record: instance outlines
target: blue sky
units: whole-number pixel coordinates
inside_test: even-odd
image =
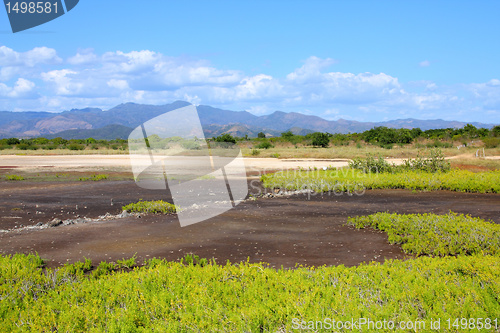
[[[12,34],[5,10],[0,9],[0,110],[36,110],[59,111],[90,106],[106,109],[125,102],[165,104],[179,99],[234,110],[246,110],[261,115],[277,110],[307,113],[333,120],[341,118],[365,121],[376,121],[402,118],[441,119],[500,123],[500,46],[498,42],[500,1],[294,1],[153,1],[81,0],[77,7],[62,17],[28,31]]]

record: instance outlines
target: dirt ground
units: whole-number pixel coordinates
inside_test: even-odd
[[[273,267],[293,267],[297,264],[312,266],[344,264],[350,266],[366,261],[378,261],[405,257],[399,246],[389,244],[385,233],[370,229],[358,230],[345,225],[348,216],[363,215],[384,211],[403,213],[447,213],[451,211],[470,214],[500,223],[500,195],[459,193],[446,191],[413,193],[405,190],[378,190],[368,191],[362,196],[295,195],[290,197],[264,198],[246,201],[232,210],[204,222],[181,228],[175,215],[143,215],[139,217],[128,217],[106,221],[61,226],[39,230],[17,230],[22,227],[51,221],[55,217],[63,219],[82,217],[95,218],[106,213],[119,214],[123,205],[140,200],[171,200],[165,192],[140,189],[132,180],[114,181],[106,180],[94,182],[40,182],[26,181],[0,182],[0,230],[11,230],[7,232],[0,232],[0,254],[37,252],[53,267],[91,257],[95,264],[103,260],[114,261],[136,255],[139,262],[149,258],[158,257],[175,260],[187,253],[195,253],[201,257],[214,258],[220,263],[245,261],[269,263]]]

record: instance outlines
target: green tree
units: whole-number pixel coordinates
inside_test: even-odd
[[[500,137],[500,125],[496,125],[498,126],[493,127],[491,131],[492,135],[495,137]]]
[[[285,139],[286,140],[291,140],[289,139],[293,138],[294,135],[290,130],[282,133],[281,132],[281,137]]]
[[[9,138],[6,143],[9,145],[15,145],[20,143],[20,140],[16,138]]]
[[[257,136],[259,138],[266,138],[266,136],[264,132],[259,132]]]
[[[53,143],[57,145],[63,145],[67,143],[68,142],[67,140],[62,138],[63,137],[57,137],[51,140],[52,142]]]
[[[235,144],[236,143],[236,139],[231,135],[228,133],[226,133],[219,136],[213,138],[213,141],[218,142],[222,142],[231,143]]]
[[[313,136],[312,145],[318,147],[323,147],[325,148],[329,146],[329,135],[325,133],[317,132],[312,134],[314,135]]]

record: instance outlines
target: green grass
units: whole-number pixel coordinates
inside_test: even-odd
[[[23,176],[17,175],[6,175],[6,180],[13,181],[21,181],[25,179]]]
[[[373,320],[412,321],[420,320],[427,326],[420,331],[430,331],[430,320],[441,320],[441,331],[461,331],[455,328],[447,329],[447,318],[498,318],[500,311],[500,256],[466,256],[437,258],[423,257],[408,261],[390,260],[383,264],[371,263],[349,268],[343,266],[312,268],[299,267],[292,270],[274,270],[263,265],[249,263],[220,265],[210,262],[204,265],[186,264],[155,259],[148,261],[146,266],[127,272],[119,271],[100,263],[100,274],[85,274],[82,268],[75,269],[68,265],[59,269],[42,269],[40,257],[34,255],[0,256],[0,327],[2,331],[115,332],[216,332],[264,332],[291,331],[294,327],[294,318],[308,322],[328,318],[344,321],[365,317]],[[384,332],[363,327],[363,331]]]
[[[108,179],[108,175],[104,174],[94,174],[89,177],[81,177],[77,180],[82,181],[95,181],[104,180]]]
[[[378,213],[372,215],[348,218],[348,223],[358,228],[372,227],[387,232],[390,244],[400,244],[405,252],[418,255],[432,255],[441,256],[465,254],[492,255],[500,255],[500,225],[490,223],[478,218],[450,213],[446,215],[424,214],[412,214],[406,215],[383,213]]]
[[[154,201],[144,201],[140,200],[140,201],[136,203],[132,203],[122,207],[122,209],[129,212],[146,213],[158,213],[165,214],[174,213],[178,211],[179,207],[169,203],[162,200]]]
[[[291,190],[308,188],[318,192],[325,192],[362,191],[362,189],[399,189],[422,190],[447,190],[464,192],[487,193],[500,193],[500,170],[476,173],[471,171],[454,169],[445,173],[440,172],[432,173],[421,171],[405,171],[394,173],[363,173],[362,171],[344,168],[342,169],[306,171],[302,170],[292,170],[263,175],[261,179],[265,187]]]

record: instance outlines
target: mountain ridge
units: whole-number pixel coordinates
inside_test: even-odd
[[[191,104],[184,101],[174,101],[173,103],[162,105],[153,105],[130,103],[122,103],[106,111],[96,108],[74,109],[57,113],[28,111],[20,112],[0,111],[0,137],[12,137],[61,136],[84,136],[92,134],[103,137],[105,132],[94,131],[112,125],[122,126],[122,128],[116,129],[115,133],[123,136],[130,130],[151,119],[162,114]],[[215,136],[224,133],[229,133],[239,136],[256,136],[259,131],[274,136],[294,128],[295,133],[306,133],[316,131],[334,133],[362,132],[377,126],[383,126],[397,128],[413,128],[418,127],[424,130],[437,128],[462,127],[468,123],[457,121],[448,121],[440,119],[422,120],[412,118],[391,120],[379,122],[362,122],[343,119],[333,120],[327,120],[317,116],[291,112],[276,111],[267,115],[258,116],[246,111],[234,111],[221,109],[206,105],[198,105],[197,109],[206,136]],[[473,126],[491,128],[494,124],[471,122]]]

